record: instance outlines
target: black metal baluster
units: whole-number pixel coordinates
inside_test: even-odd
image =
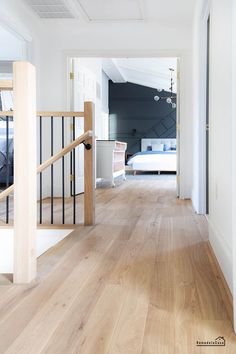
[[[72,167],[73,160],[72,155],[73,155],[71,150],[70,155],[70,195],[73,196],[73,183],[72,179],[73,171],[73,165]]]
[[[62,224],[65,224],[65,159],[63,155],[62,160]],[[62,117],[62,150],[65,146],[64,137],[64,117]]]
[[[42,163],[42,116],[40,116],[40,122],[39,120],[40,126],[40,130],[39,145],[39,150],[40,166]],[[42,224],[42,171],[40,174],[40,199],[39,216],[39,223]]]
[[[9,151],[9,116],[6,116],[6,188],[10,187],[9,186]],[[9,196],[7,196],[6,199],[6,224],[10,223],[9,222]]]
[[[75,149],[73,149],[73,224],[76,224],[76,184],[75,167]],[[75,117],[73,117],[73,142],[75,139]]]
[[[53,183],[54,181],[53,176],[54,178],[53,171],[54,173],[53,167],[53,163],[51,166],[51,224],[53,224],[53,198],[54,200],[53,195]],[[51,116],[51,156],[53,156],[53,116]]]

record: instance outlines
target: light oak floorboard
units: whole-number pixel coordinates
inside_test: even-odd
[[[49,354],[183,354],[227,353],[232,354],[236,352],[236,337],[233,332],[230,316],[231,307],[217,268],[209,249],[207,223],[204,217],[198,216],[193,212],[190,201],[177,200],[175,196],[175,183],[171,180],[129,180],[115,188],[105,188],[96,190],[97,212],[96,225],[92,227],[79,227],[69,236],[38,259],[38,278],[29,285],[12,285],[8,278],[1,278],[0,295],[0,353]],[[226,346],[221,348],[197,347],[196,341],[213,340],[219,336],[225,336]],[[78,214],[82,209],[83,196],[77,198]],[[56,201],[55,209],[60,219],[60,201]],[[70,222],[71,207],[68,201],[66,214]],[[44,205],[47,220],[47,200]]]

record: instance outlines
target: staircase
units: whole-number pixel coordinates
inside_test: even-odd
[[[8,233],[9,241],[4,243],[8,245],[12,257],[6,257],[14,262],[13,277],[15,283],[28,283],[36,277],[37,271],[37,257],[45,248],[45,244],[40,246],[40,235],[45,234],[45,230],[48,230],[48,246],[53,245],[70,232],[78,222],[77,213],[78,203],[83,209],[83,222],[84,226],[93,225],[95,221],[95,182],[94,153],[95,149],[94,124],[94,104],[90,102],[84,102],[84,112],[36,112],[35,68],[28,62],[18,62],[13,64],[13,81],[0,81],[0,90],[13,90],[14,102],[14,112],[0,112],[0,116],[5,117],[6,123],[12,115],[14,122],[14,184],[10,185],[9,168],[6,173],[6,189],[0,192],[0,201],[1,213],[5,214],[1,219],[0,228]],[[71,162],[71,167],[75,177],[80,166],[76,166],[75,153],[77,147],[82,143],[84,147],[84,192],[83,198],[75,196],[75,182],[72,183],[74,193],[69,199],[66,195],[66,184],[72,182],[65,177],[65,162],[68,157]],[[84,119],[84,133],[77,138],[73,132],[73,139],[65,147],[65,120],[72,120],[72,126],[75,126],[75,119]],[[51,133],[51,156],[46,161],[42,160],[43,141],[42,136],[42,121],[50,119]],[[53,134],[54,122],[61,119],[61,129],[62,145],[60,150],[54,153],[53,140],[59,138]],[[55,172],[54,165],[61,163],[61,197],[54,198],[54,184],[58,176]],[[45,172],[50,176],[50,196],[45,199],[43,195],[43,182]],[[39,128],[39,154],[40,163],[37,168],[37,124]],[[46,204],[50,214],[50,220],[47,220],[44,213]],[[8,131],[6,131],[7,149],[6,158],[9,159],[8,138]],[[56,237],[51,237],[55,230],[61,230],[56,233]],[[39,198],[37,198],[37,190],[39,190]],[[0,262],[0,273],[2,272]],[[5,205],[5,210],[1,209]],[[39,232],[39,228],[44,229]]]

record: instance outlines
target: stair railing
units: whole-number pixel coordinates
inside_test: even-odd
[[[13,96],[14,112],[0,112],[0,116],[13,116],[14,122],[14,183],[2,192],[0,194],[0,200],[7,198],[14,191],[14,266],[13,279],[14,283],[28,283],[35,279],[37,272],[36,232],[37,228],[37,173],[41,174],[46,169],[52,166],[57,161],[64,158],[66,154],[72,151],[79,145],[83,143],[88,147],[84,149],[84,225],[93,225],[95,221],[95,147],[94,124],[94,104],[91,102],[85,102],[84,107],[84,112],[77,112],[80,117],[84,117],[84,133],[59,151],[37,167],[37,146],[36,142],[37,138],[36,97],[36,82],[35,67],[31,64],[27,62],[17,62],[13,64],[13,80],[0,80],[0,90],[13,90]],[[53,112],[54,116],[58,116],[58,112]],[[62,116],[66,116],[66,112],[61,112]],[[39,116],[43,116],[43,112],[39,112]]]
[[[60,159],[64,157],[67,154],[74,150],[75,148],[81,144],[85,144],[88,146],[87,149],[92,149],[92,145],[90,142],[93,136],[93,132],[91,131],[87,131],[69,144],[60,151],[38,166],[37,170],[37,174],[40,174],[49,167],[51,166]],[[86,188],[86,191],[84,201],[85,208],[87,212],[84,213],[84,224],[86,225],[90,225],[94,223],[94,205],[88,204],[90,205],[86,205],[89,199],[87,195],[86,194],[88,192],[88,188]],[[0,193],[0,201],[8,197],[14,192],[14,184],[12,184],[12,185]]]

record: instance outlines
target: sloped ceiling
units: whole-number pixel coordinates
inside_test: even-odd
[[[111,59],[103,59],[103,69],[111,80],[117,83],[128,82],[137,84],[153,88],[159,89],[163,89],[166,91],[170,91],[170,81],[171,77],[170,68],[175,70],[173,75],[174,83],[174,92],[176,92],[176,84],[177,62],[176,58],[115,58]]]

